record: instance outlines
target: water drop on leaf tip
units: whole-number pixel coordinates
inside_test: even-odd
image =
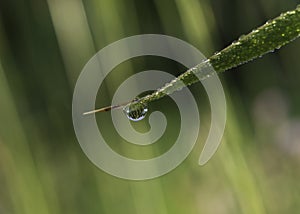
[[[138,103],[133,103],[126,105],[123,109],[123,111],[129,120],[134,121],[139,121],[145,118],[146,115],[148,111],[148,107],[144,104]]]

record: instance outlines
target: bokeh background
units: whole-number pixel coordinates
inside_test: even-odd
[[[209,104],[204,90],[200,83],[190,87],[199,104],[201,123],[199,139],[192,153],[178,168],[163,177],[146,181],[129,181],[113,177],[96,168],[83,153],[76,139],[72,124],[71,109],[72,95],[76,80],[87,61],[102,48],[115,41],[132,35],[150,33],[165,34],[179,38],[192,44],[208,57],[228,45],[241,35],[249,32],[269,19],[296,7],[298,0],[155,0],[151,1],[125,0],[21,0],[17,1],[1,0],[0,5],[0,213],[32,214],[57,213],[141,213],[145,214],[162,213],[207,213],[218,214],[249,213],[300,213],[300,95],[300,39],[275,52],[219,75],[223,84],[227,99],[227,125],[222,143],[214,157],[203,167],[198,166],[197,161],[208,133],[210,122]],[[97,115],[99,128],[114,150],[129,157],[144,159],[161,154],[171,147],[179,130],[178,111],[173,102],[166,98],[153,104],[149,111],[161,110],[167,115],[169,126],[164,137],[153,146],[138,148],[118,137],[113,128],[109,112]],[[148,69],[162,70],[177,75],[187,69],[177,63],[160,57],[139,57],[122,63],[107,77],[98,94],[97,107],[110,104],[114,91],[120,83],[133,74]],[[149,130],[147,119],[134,125],[141,132]]]

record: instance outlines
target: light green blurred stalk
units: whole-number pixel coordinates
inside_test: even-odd
[[[20,124],[20,120],[17,114],[17,110],[12,97],[0,62],[0,88],[1,106],[0,117],[2,121],[6,121],[5,123],[1,123],[1,130],[0,137],[4,153],[1,159],[1,168],[5,171],[6,181],[8,185],[9,192],[9,196],[12,202],[12,212],[28,214],[37,213],[50,214],[50,208],[45,196],[45,193],[38,175],[34,161],[33,161],[31,152],[28,146],[28,142],[23,131],[22,125]]]

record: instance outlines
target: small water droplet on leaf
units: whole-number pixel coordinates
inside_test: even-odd
[[[239,38],[239,40],[242,40],[246,38],[246,35],[241,35]]]
[[[146,115],[148,111],[148,109],[147,105],[139,102],[134,102],[127,105],[123,108],[123,111],[129,120],[134,121],[139,121],[145,118]]]

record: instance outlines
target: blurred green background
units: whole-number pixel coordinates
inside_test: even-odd
[[[210,122],[210,111],[205,92],[200,83],[191,87],[199,105],[201,120],[200,136],[192,153],[178,168],[166,175],[147,181],[129,181],[113,177],[96,168],[82,152],[73,130],[71,113],[72,95],[77,78],[86,62],[102,48],[115,41],[133,35],[149,33],[164,34],[176,37],[192,44],[208,57],[228,45],[240,36],[285,11],[294,9],[299,0],[156,0],[152,1],[124,0],[23,0],[15,1],[1,0],[0,5],[0,197],[0,213],[40,214],[47,213],[172,213],[209,213],[213,214],[254,213],[300,213],[300,95],[300,39],[269,55],[219,75],[224,86],[227,99],[227,125],[222,143],[214,157],[204,166],[198,166],[197,161],[208,133]],[[151,147],[138,148],[126,142],[116,135],[108,112],[97,116],[100,130],[111,143],[112,149],[130,157],[145,159],[162,153],[171,147],[179,128],[177,107],[167,98],[154,103],[151,110],[162,110],[171,121],[164,138]],[[183,66],[169,60],[157,57],[140,57],[122,63],[107,77],[98,94],[97,107],[110,104],[114,91],[120,83],[133,74],[148,69],[163,70],[177,75],[185,70]],[[135,125],[137,130],[144,131],[149,128],[146,120]]]

